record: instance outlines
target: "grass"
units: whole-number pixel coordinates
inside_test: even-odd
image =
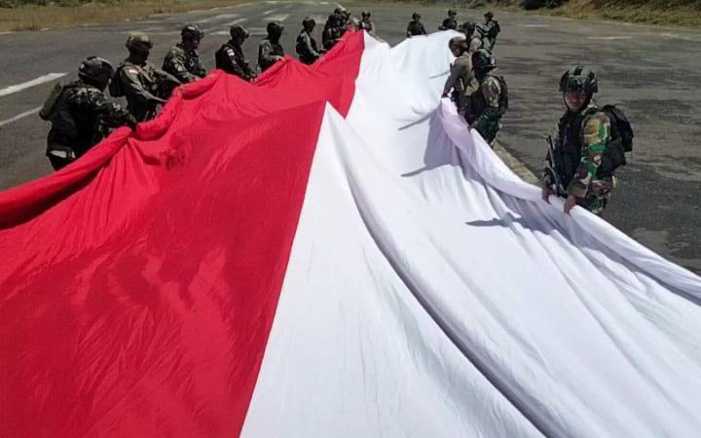
[[[109,23],[126,20],[143,19],[150,15],[155,14],[184,12],[192,10],[228,6],[243,2],[243,0],[114,0],[109,1],[85,3],[78,6],[38,5],[26,5],[9,8],[0,8],[0,31],[34,31],[46,28],[67,28],[87,24]]]
[[[697,27],[701,26],[701,1],[696,0],[571,0],[565,5],[557,9],[537,11],[546,13],[574,18],[599,18],[636,23]]]

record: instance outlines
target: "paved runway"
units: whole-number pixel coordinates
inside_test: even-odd
[[[629,164],[619,172],[620,185],[606,214],[609,221],[648,247],[701,274],[701,113],[696,109],[701,108],[701,32],[606,22],[579,21],[514,13],[497,12],[503,31],[495,50],[500,70],[510,84],[511,109],[505,118],[500,140],[507,150],[532,172],[539,173],[545,149],[544,138],[552,129],[562,110],[561,98],[557,91],[557,82],[562,71],[572,63],[584,63],[595,68],[600,74],[599,103],[622,103],[632,121],[636,132],[636,145]],[[105,26],[88,26],[70,30],[0,34],[0,52],[3,56],[3,67],[0,71],[0,190],[51,172],[44,154],[48,124],[39,119],[36,112],[55,81],[72,79],[80,61],[87,55],[101,55],[118,64],[126,55],[124,44],[129,30],[148,31],[155,43],[151,61],[159,66],[168,47],[178,41],[180,28],[187,23],[198,23],[208,33],[199,48],[206,67],[213,67],[213,53],[227,38],[229,26],[234,22],[247,26],[252,35],[245,47],[249,59],[255,63],[258,41],[264,34],[265,25],[273,19],[286,25],[283,46],[292,54],[302,18],[308,15],[316,17],[318,40],[325,18],[336,6],[334,2],[312,1],[263,1],[183,14],[152,16],[137,22],[126,22]],[[364,8],[371,10],[380,36],[393,45],[403,40],[407,21],[414,10],[420,12],[428,31],[436,30],[448,7],[389,3],[345,2],[356,15]],[[459,10],[459,19],[479,20],[483,11]]]

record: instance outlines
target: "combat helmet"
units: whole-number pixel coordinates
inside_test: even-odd
[[[111,63],[107,60],[103,58],[95,56],[88,56],[81,64],[78,71],[79,78],[91,84],[93,84],[101,88],[105,87],[114,73],[114,69]]]
[[[266,29],[267,33],[270,38],[279,38],[284,30],[284,26],[276,22],[271,22],[267,24]]]
[[[592,95],[598,92],[598,79],[596,73],[590,69],[580,65],[576,65],[565,72],[560,79],[559,90],[563,93],[570,91],[583,91],[588,95]]]
[[[142,32],[133,32],[129,34],[129,35],[125,44],[126,48],[131,51],[144,52],[149,52],[153,46],[153,45],[148,35]]]
[[[184,27],[181,31],[181,38],[184,40],[200,40],[204,37],[204,33],[197,25],[189,24]]]
[[[234,40],[238,39],[242,41],[243,41],[249,37],[250,35],[247,29],[244,27],[240,25],[232,25],[229,30],[230,36]]]
[[[305,17],[302,22],[303,27],[306,28],[313,28],[315,25],[316,27],[316,21],[311,17]]]

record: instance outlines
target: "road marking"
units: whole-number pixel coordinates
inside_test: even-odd
[[[270,9],[272,10],[267,10],[262,13],[263,16],[266,16],[271,14],[277,11],[275,10],[277,9]]]
[[[6,35],[14,33],[15,32],[7,31],[5,32],[0,32],[0,35]]]
[[[547,24],[523,24],[525,25],[521,25],[521,27],[530,28],[547,28],[551,26]]]
[[[2,127],[9,124],[19,120],[28,116],[33,115],[37,113],[41,110],[41,106],[19,114],[11,118],[6,120],[0,121],[0,127]]]
[[[241,23],[248,21],[248,19],[243,17],[232,21],[229,23],[228,24],[229,26]]]
[[[0,98],[23,90],[29,88],[48,82],[52,81],[67,75],[67,73],[51,73],[39,77],[30,81],[0,89]]]
[[[241,15],[240,14],[234,13],[230,13],[226,14],[221,14],[195,21],[195,23],[200,24],[209,23],[214,21],[223,20],[234,18],[235,18]]]
[[[253,36],[266,36],[267,32],[265,28],[259,27],[252,27],[248,29],[250,35]]]
[[[283,22],[291,15],[289,14],[278,14],[274,15],[271,15],[262,19],[265,21],[272,21]]]
[[[594,40],[627,40],[632,39],[632,36],[607,36],[605,37],[587,37],[587,39]]]

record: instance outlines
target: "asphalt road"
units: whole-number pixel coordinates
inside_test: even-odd
[[[561,98],[557,91],[557,82],[561,73],[572,63],[583,63],[593,67],[600,75],[599,103],[621,103],[634,124],[636,145],[629,164],[618,172],[620,184],[604,217],[613,224],[645,245],[696,272],[701,273],[701,115],[701,32],[695,31],[605,22],[579,21],[514,13],[497,12],[502,30],[495,52],[500,70],[509,83],[511,108],[505,119],[500,141],[508,151],[538,175],[544,154],[544,137],[551,132],[562,110]],[[159,66],[169,46],[177,42],[180,28],[187,23],[198,23],[208,33],[199,48],[206,67],[213,67],[213,53],[227,38],[228,28],[233,22],[245,25],[253,33],[245,48],[248,58],[255,63],[258,41],[264,34],[264,26],[273,19],[287,25],[282,44],[291,54],[302,18],[308,15],[316,17],[318,40],[325,17],[336,7],[334,2],[312,1],[301,2],[261,1],[212,10],[173,15],[152,16],[143,20],[104,26],[87,26],[70,30],[0,34],[0,51],[3,61],[0,71],[0,189],[5,189],[49,173],[50,168],[44,155],[46,134],[49,127],[34,114],[54,84],[50,81],[14,92],[9,87],[22,84],[50,73],[70,73],[62,81],[72,79],[79,62],[87,55],[100,55],[117,63],[126,56],[124,45],[129,30],[148,31],[155,43],[151,60]],[[420,12],[428,31],[436,30],[448,7],[391,3],[365,3],[356,1],[343,3],[356,13],[365,8],[371,10],[379,35],[393,45],[403,40],[407,21],[414,10]],[[479,20],[483,11],[459,10],[459,20]]]

